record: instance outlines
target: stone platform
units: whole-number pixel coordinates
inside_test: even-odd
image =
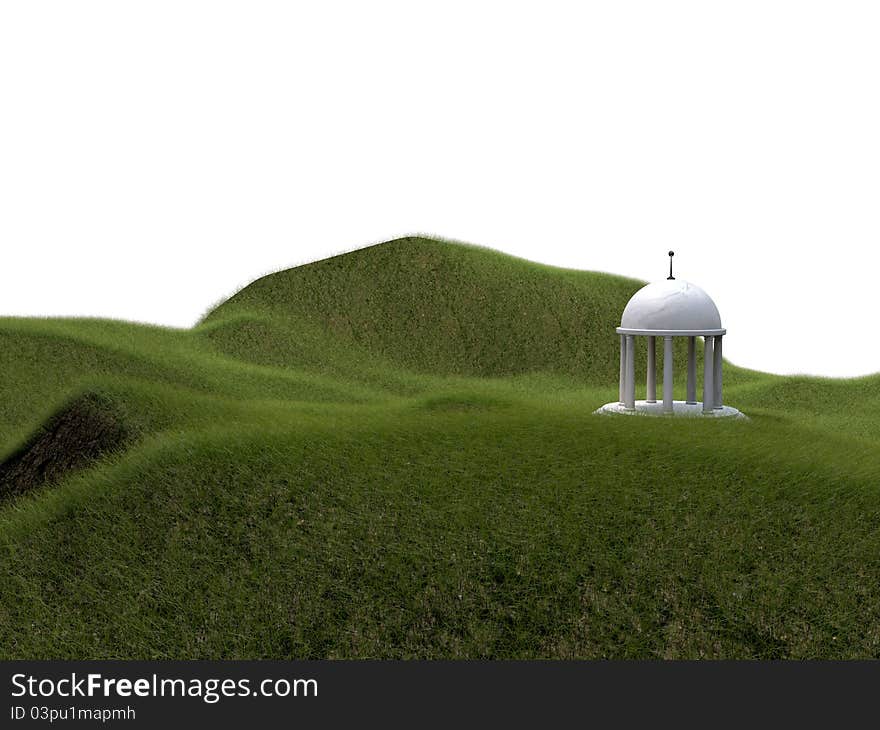
[[[650,403],[644,400],[635,400],[635,411],[629,411],[625,409],[624,405],[618,402],[607,403],[595,411],[594,414],[625,415],[671,416],[678,417],[732,418],[747,419],[747,416],[737,409],[733,407],[725,405],[720,408],[714,409],[709,414],[704,414],[702,403],[689,403],[677,400],[673,402],[673,414],[667,414],[663,413],[663,405],[660,401]]]

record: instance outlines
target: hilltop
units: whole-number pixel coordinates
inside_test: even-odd
[[[217,307],[190,331],[101,320],[1,319],[0,334],[0,640],[4,658],[633,657],[877,657],[880,651],[880,377],[843,380],[780,377],[729,367],[725,396],[752,417],[750,424],[602,418],[590,414],[617,394],[618,342],[613,329],[638,280],[542,266],[480,248],[425,238],[405,238],[262,277]]]
[[[298,343],[311,340],[316,332],[363,356],[384,358],[403,368],[426,373],[489,376],[502,376],[533,372],[565,373],[600,382],[614,377],[617,342],[614,332],[621,308],[642,283],[614,276],[543,266],[473,246],[411,236],[272,274],[253,282],[207,315],[204,324],[210,326],[211,337],[226,351],[270,364],[295,365],[310,361],[316,355]]]

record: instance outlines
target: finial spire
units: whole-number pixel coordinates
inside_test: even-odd
[[[674,255],[674,251],[670,250],[668,254],[670,258],[669,263],[669,275],[667,280],[674,280],[672,265],[672,260]]]

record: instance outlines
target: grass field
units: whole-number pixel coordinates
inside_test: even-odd
[[[5,658],[784,658],[880,657],[880,376],[846,380],[774,376],[725,365],[725,400],[750,415],[750,422],[593,417],[595,407],[617,398],[618,344],[613,328],[639,281],[541,266],[475,247],[416,238],[402,239],[262,278],[217,307],[190,331],[99,320],[0,319],[0,492],[0,657]],[[676,398],[685,380],[676,372]]]

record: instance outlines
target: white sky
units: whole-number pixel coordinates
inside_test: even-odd
[[[869,2],[513,2],[325,2],[308,4],[252,2],[50,2],[13,0],[0,4],[0,315],[93,315],[189,327],[212,304],[261,274],[404,234],[420,231],[476,243],[542,262],[653,279],[664,277],[669,247],[676,250],[676,272],[713,295],[729,330],[724,354],[738,364],[774,372],[855,375],[880,371],[878,283],[880,222],[880,5]]]

